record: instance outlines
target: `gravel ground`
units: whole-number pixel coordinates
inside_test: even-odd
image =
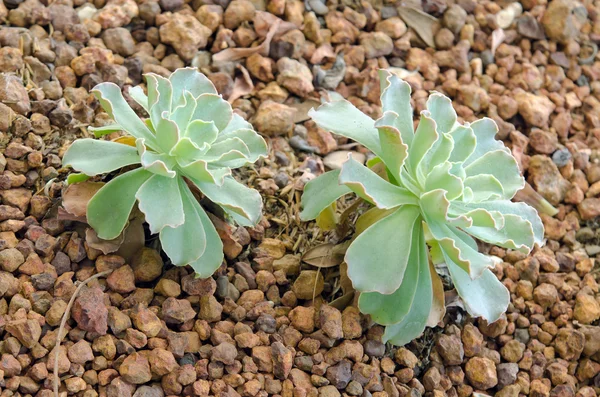
[[[600,62],[596,52],[600,36],[600,1],[544,0],[503,1],[447,0],[368,1],[332,0],[97,0],[88,4],[83,0],[0,0],[0,315],[0,396],[53,396],[53,369],[57,352],[61,395],[124,397],[198,396],[367,397],[470,396],[477,392],[504,397],[592,397],[600,393],[600,298],[596,258],[600,251]],[[324,241],[337,242],[352,234],[348,226],[328,234],[298,220],[299,199],[304,183],[328,168],[338,168],[348,149],[364,159],[366,150],[316,127],[305,115],[325,90],[336,90],[373,118],[380,116],[378,69],[390,67],[412,85],[415,113],[423,109],[429,91],[438,90],[450,96],[462,121],[488,116],[498,122],[501,137],[517,158],[530,185],[559,211],[555,216],[542,215],[548,243],[528,256],[494,247],[485,248],[505,261],[495,272],[512,293],[507,316],[492,324],[470,318],[450,290],[445,321],[405,347],[398,349],[381,343],[382,327],[371,324],[354,306],[333,300],[341,295],[339,268],[317,269],[301,261],[301,254]],[[256,229],[234,228],[213,217],[224,242],[227,261],[210,280],[195,279],[189,269],[165,265],[152,236],[115,253],[104,254],[86,232],[85,224],[57,217],[67,169],[61,168],[61,156],[73,138],[90,135],[85,128],[111,122],[88,91],[99,82],[112,81],[125,89],[140,84],[145,71],[165,75],[182,66],[196,66],[212,80],[223,95],[269,142],[271,157],[237,175],[265,195],[265,217]],[[62,315],[80,282],[101,271],[110,275],[87,282],[75,300],[60,348],[55,350]]]

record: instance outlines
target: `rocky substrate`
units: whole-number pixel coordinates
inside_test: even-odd
[[[599,1],[542,0],[506,1],[444,0],[404,1],[422,11],[408,11],[392,1],[206,0],[57,0],[0,0],[0,182],[0,396],[52,396],[56,338],[61,318],[78,284],[99,272],[113,270],[107,277],[90,281],[75,300],[57,356],[61,395],[124,397],[194,396],[373,397],[468,396],[476,392],[505,397],[592,397],[600,393],[600,297],[596,259],[600,251],[600,62],[596,52],[600,36]],[[543,215],[548,243],[528,257],[492,247],[488,250],[505,261],[495,271],[512,293],[507,315],[493,325],[469,318],[460,302],[451,299],[444,322],[404,348],[395,349],[381,343],[382,327],[374,326],[352,306],[336,308],[327,304],[340,294],[336,269],[317,269],[301,262],[301,253],[327,239],[336,242],[347,235],[325,234],[297,219],[300,193],[305,182],[327,168],[338,168],[348,149],[364,160],[365,150],[316,127],[305,115],[324,90],[336,90],[369,115],[380,116],[378,68],[391,67],[412,84],[415,111],[423,110],[428,91],[436,89],[452,97],[459,115],[465,122],[488,115],[500,126],[499,136],[512,150],[532,187],[559,210],[556,216]],[[211,279],[196,280],[189,269],[165,266],[150,237],[149,247],[130,255],[103,254],[89,245],[80,224],[56,219],[66,172],[61,166],[61,154],[74,138],[88,135],[86,127],[110,123],[89,91],[98,82],[111,81],[124,88],[141,83],[144,71],[167,75],[177,68],[191,65],[206,73],[238,113],[249,119],[270,143],[271,157],[238,176],[264,193],[266,218],[254,229],[229,227],[215,218],[225,246],[227,262]]]

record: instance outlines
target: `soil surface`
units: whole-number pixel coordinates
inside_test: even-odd
[[[354,396],[393,397],[494,395],[504,397],[592,397],[600,393],[600,298],[596,258],[600,251],[600,59],[600,1],[544,0],[503,1],[449,0],[366,1],[350,0],[55,0],[0,0],[0,383],[0,396],[53,396],[54,357],[57,353],[61,395],[124,397],[198,396],[241,397],[323,397]],[[369,155],[365,149],[316,127],[306,115],[326,90],[336,90],[371,117],[380,117],[378,68],[392,68],[412,85],[415,116],[423,109],[429,91],[438,90],[451,97],[462,122],[490,116],[500,127],[499,136],[516,156],[529,184],[559,211],[555,216],[542,215],[548,243],[528,256],[488,246],[488,251],[504,260],[495,272],[511,292],[511,304],[505,317],[493,324],[470,318],[448,284],[445,321],[402,349],[382,344],[383,327],[371,324],[343,295],[339,266],[317,268],[301,261],[302,253],[325,242],[337,243],[352,236],[353,214],[335,232],[323,233],[312,223],[301,223],[298,214],[303,184],[327,169],[339,167],[349,149],[363,159]],[[258,228],[246,229],[225,224],[214,210],[214,220],[225,244],[226,262],[211,279],[195,279],[190,268],[173,268],[160,253],[156,235],[128,242],[120,251],[104,254],[80,222],[57,218],[67,170],[61,167],[61,156],[74,138],[88,136],[87,126],[102,126],[111,122],[89,91],[96,83],[111,81],[126,89],[141,83],[145,71],[165,75],[184,65],[196,67],[206,74],[238,113],[246,117],[269,142],[270,158],[235,175],[260,191],[265,199],[265,216]],[[54,349],[62,316],[79,283],[100,272],[108,273],[86,284],[74,302],[59,350]]]

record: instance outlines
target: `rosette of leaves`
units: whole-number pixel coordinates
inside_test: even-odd
[[[98,84],[92,92],[116,124],[94,129],[97,138],[116,131],[125,131],[128,135],[113,141],[98,139],[81,139],[74,142],[63,156],[63,163],[84,174],[80,179],[112,172],[116,170],[124,171],[104,185],[87,204],[87,221],[101,239],[110,240],[120,235],[136,202],[143,214],[151,232],[159,234],[162,248],[175,265],[191,265],[199,276],[208,277],[219,267],[223,259],[223,246],[216,229],[192,192],[190,186],[197,188],[203,195],[222,208],[234,221],[244,226],[255,225],[261,217],[262,201],[258,192],[239,183],[233,178],[231,170],[256,161],[267,154],[266,142],[238,115],[234,114],[228,102],[222,99],[211,82],[194,68],[177,69],[168,79],[154,74],[146,74],[147,96],[139,86],[129,90],[131,96],[150,116],[146,119],[139,118],[128,104],[117,85],[110,83]]]
[[[506,311],[509,301],[509,292],[491,271],[500,259],[479,252],[476,239],[528,254],[535,245],[543,242],[543,225],[535,209],[524,203],[512,202],[511,198],[525,185],[516,160],[502,142],[496,140],[497,126],[493,120],[485,118],[469,124],[460,125],[450,99],[439,93],[431,94],[415,130],[413,123],[409,84],[384,70],[380,74],[383,117],[375,121],[338,95],[309,114],[319,127],[359,142],[377,156],[365,166],[350,157],[340,169],[325,173],[306,184],[302,199],[302,220],[314,219],[329,209],[343,195],[353,193],[374,206],[357,219],[355,236],[345,255],[348,275],[360,296],[358,302],[360,310],[378,323],[386,326],[384,339],[397,345],[403,345],[422,334],[426,326],[435,326],[444,314],[444,290],[434,265],[447,267],[455,287],[470,314],[494,322]]]

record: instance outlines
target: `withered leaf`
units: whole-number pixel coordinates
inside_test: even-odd
[[[86,215],[87,205],[89,201],[94,195],[105,183],[99,182],[92,182],[87,181],[70,185],[66,189],[62,197],[62,205],[67,212],[76,217],[85,217]]]
[[[330,306],[334,307],[339,310],[342,311],[348,306],[351,304],[354,298],[355,293],[354,291],[350,291],[350,292],[343,295],[329,303]]]
[[[344,255],[349,245],[348,243],[336,244],[330,243],[326,243],[317,246],[311,249],[304,254],[301,260],[310,265],[321,268],[328,268],[340,265],[344,259]]]
[[[418,9],[411,7],[399,6],[397,10],[400,17],[406,24],[408,26],[414,30],[419,36],[429,47],[436,48],[434,38],[435,33],[439,30],[440,25],[438,19]]]
[[[443,318],[445,314],[446,309],[445,304],[445,300],[444,289],[443,284],[433,265],[430,260],[429,266],[432,277],[433,301],[432,306],[427,322],[427,326],[431,327],[435,327]]]

